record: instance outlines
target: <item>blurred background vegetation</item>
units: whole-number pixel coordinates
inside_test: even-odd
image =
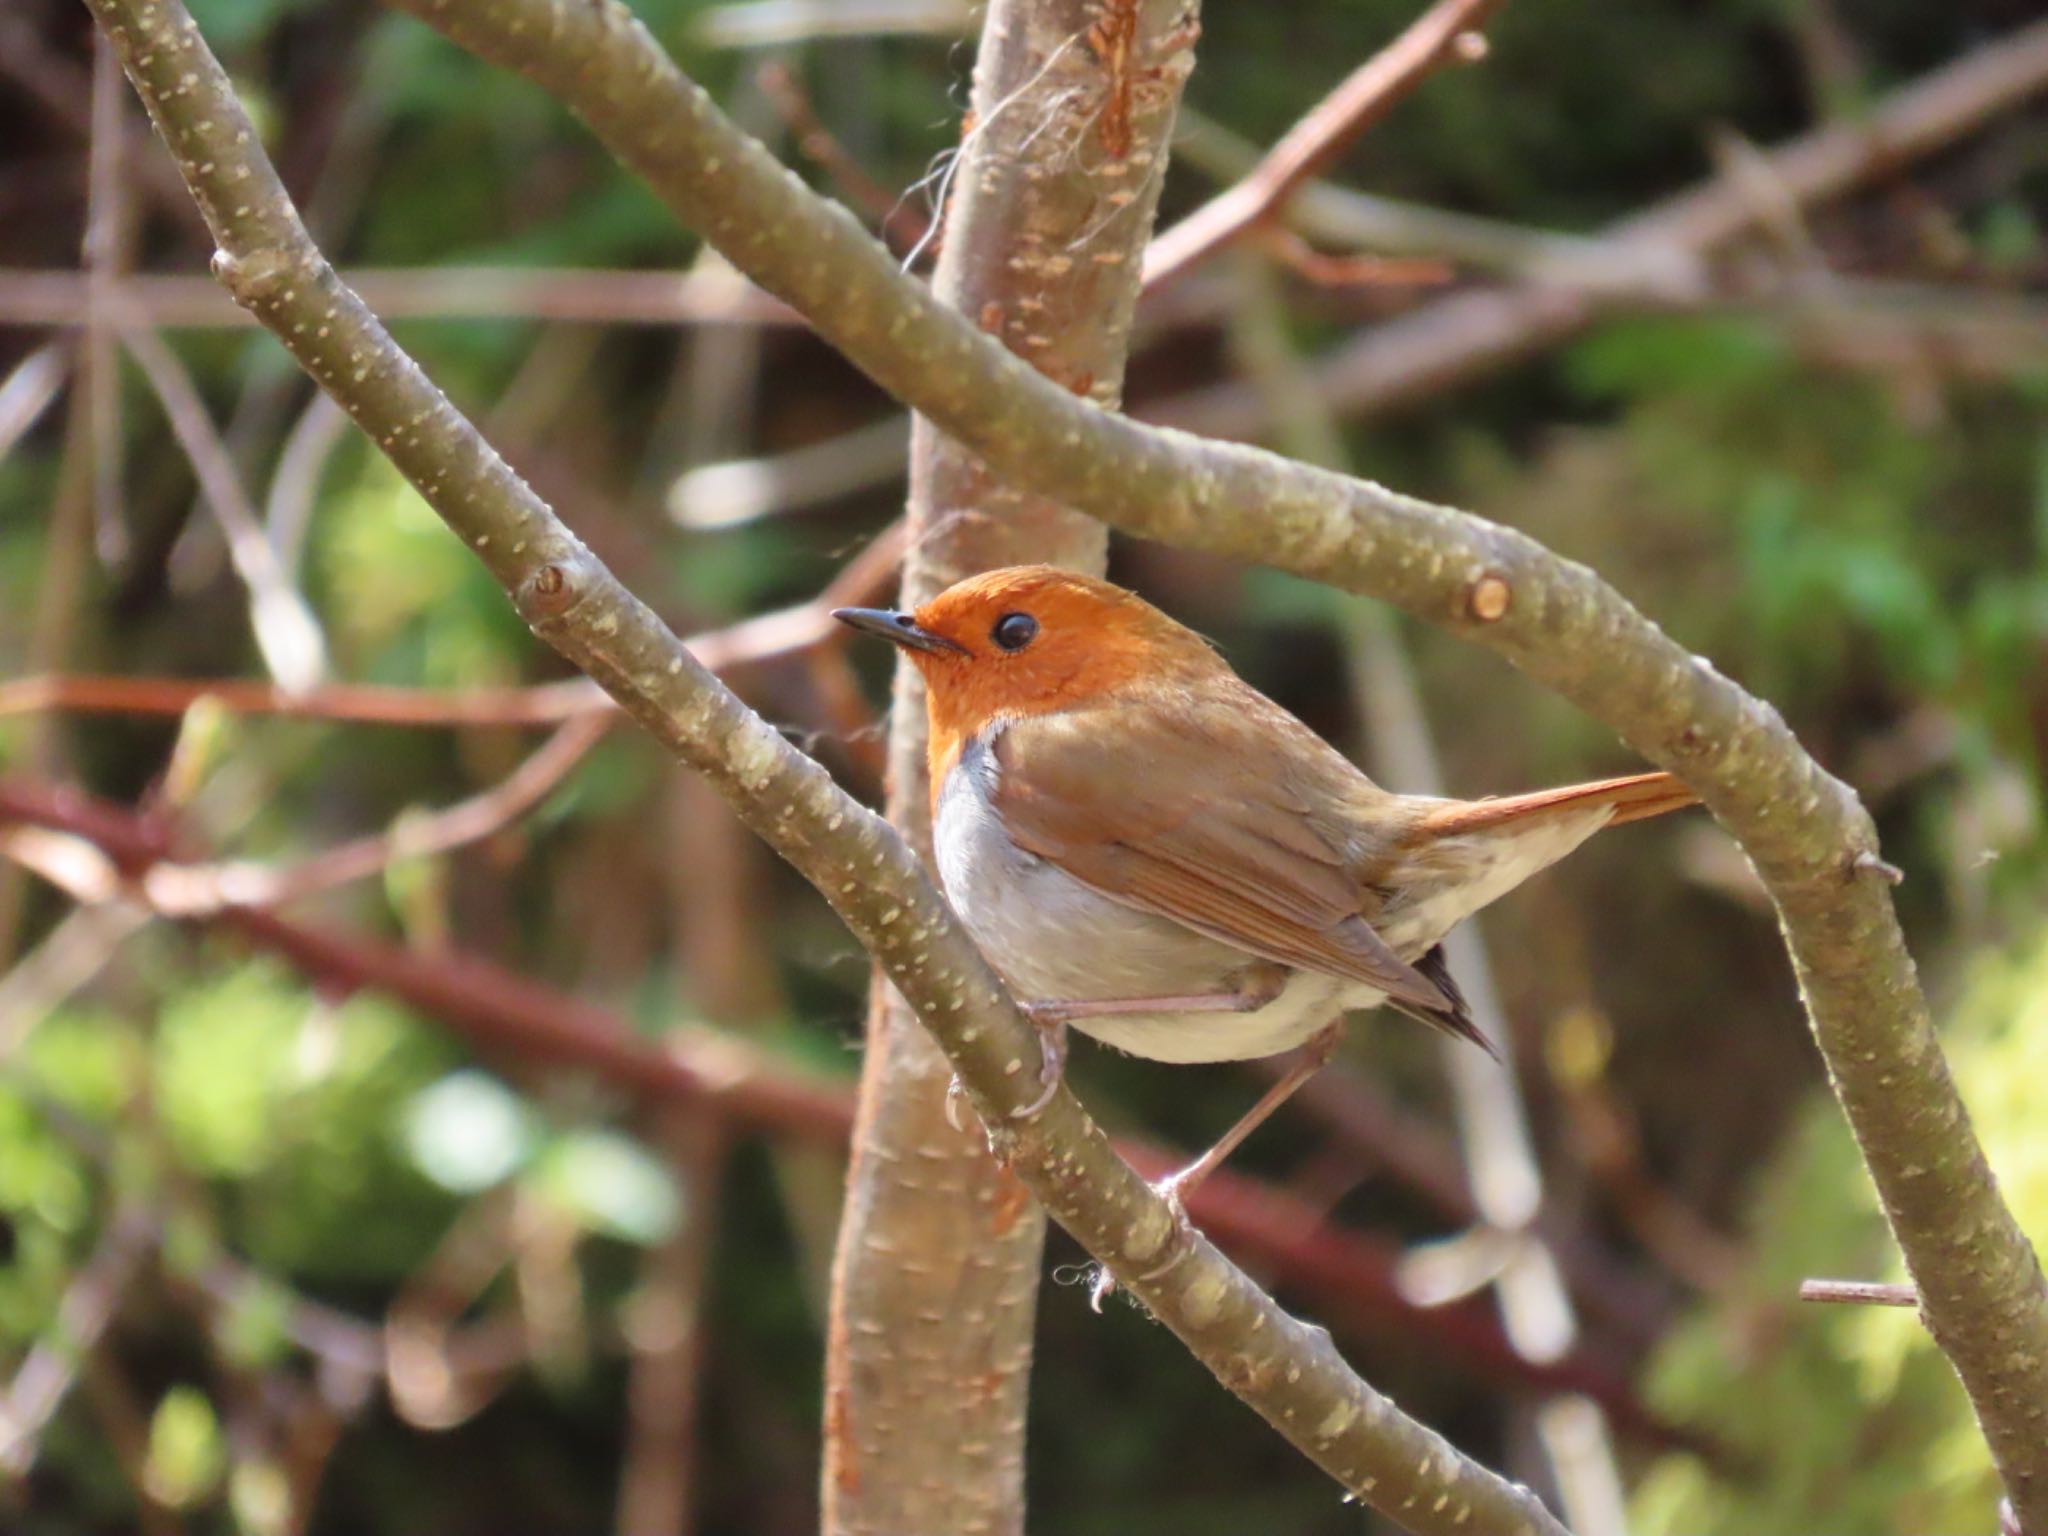
[[[302,961],[229,924],[151,918],[26,873],[64,866],[64,844],[0,841],[0,1524],[49,1536],[113,1531],[583,1532],[617,1524],[684,1466],[698,1530],[796,1533],[814,1527],[822,1299],[841,1167],[826,1136],[741,1135]],[[1525,529],[1597,567],[1686,644],[1777,704],[1818,756],[1863,792],[1905,877],[1899,899],[1958,1071],[2010,1197],[2048,1233],[2048,104],[2041,95],[1819,207],[1771,207],[1705,304],[1596,303],[1563,340],[1395,407],[1335,399],[1343,449],[1360,472]],[[1620,1436],[1636,1530],[1988,1532],[1994,1488],[1966,1404],[1910,1312],[1801,1307],[1805,1277],[1897,1278],[1853,1145],[1827,1099],[1774,928],[1733,847],[1701,820],[1607,838],[1501,907],[1488,931],[1548,1189],[1547,1229],[1582,1260],[1587,1356],[1662,1430]],[[329,254],[346,269],[518,269],[531,279],[496,315],[395,304],[399,337],[613,566],[682,630],[710,629],[808,598],[892,519],[901,486],[845,445],[798,510],[754,515],[752,485],[705,466],[832,442],[862,427],[868,456],[888,403],[801,330],[751,323],[560,318],[574,303],[620,309],[603,273],[708,270],[695,243],[558,108],[367,0],[193,0]],[[117,156],[82,8],[16,0],[0,20],[0,675],[265,676],[250,602],[160,387],[38,278],[80,271],[89,223],[106,278],[202,271],[204,235],[163,177],[169,163],[124,99]],[[577,744],[535,805],[464,847],[374,860],[367,877],[289,902],[293,919],[350,942],[437,962],[461,956],[609,1012],[648,1042],[713,1024],[850,1087],[868,975],[832,918],[650,744],[622,730]],[[1589,234],[1901,87],[2038,16],[2033,0],[1512,0],[1485,63],[1432,80],[1331,173],[1333,181],[1516,225]],[[285,589],[304,592],[324,647],[326,678],[478,695],[561,678],[492,583],[368,447],[312,407],[312,391],[268,337],[203,323],[141,285],[126,323],[160,326],[267,526]],[[74,787],[122,805],[185,859],[288,866],[504,782],[542,739],[536,729],[52,708],[0,690],[0,782]],[[1042,1304],[1031,1429],[1033,1525],[1046,1531],[1357,1531],[1369,1518],[1215,1388],[1163,1331],[1055,1283]],[[736,36],[761,8],[638,0],[634,8],[748,126],[821,185],[861,200],[794,147],[775,67],[892,199],[955,144],[971,45],[945,26],[924,35]],[[1131,408],[1170,419],[1260,345],[1331,356],[1451,295],[1515,283],[1454,262],[1446,286],[1279,274],[1232,255],[1160,307],[1131,368]],[[1216,637],[1252,679],[1336,739],[1363,751],[1354,604],[1285,578],[1120,541],[1112,571]],[[1188,100],[1198,122],[1265,144],[1420,8],[1369,0],[1211,5]],[[1452,787],[1468,795],[1605,772],[1629,760],[1599,730],[1486,657],[1420,630],[1407,637]],[[1529,1390],[1389,1295],[1337,1323],[1347,1354],[1405,1404],[1491,1463],[1536,1480]],[[1400,1162],[1292,1114],[1242,1154],[1332,1223],[1426,1253],[1457,1229]],[[1243,1107],[1250,1080],[1234,1069],[1167,1068],[1078,1051],[1079,1091],[1114,1126],[1199,1145]],[[755,703],[871,794],[874,718],[838,658],[782,656],[742,670]],[[1375,1023],[1354,1032],[1352,1101],[1448,1149],[1446,1087],[1420,1033]],[[1164,218],[1215,189],[1192,149],[1168,181]],[[1246,1257],[1303,1311],[1286,1265]],[[660,1401],[658,1373],[685,1373],[681,1403]]]

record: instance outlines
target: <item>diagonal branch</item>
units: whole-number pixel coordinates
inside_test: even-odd
[[[1561,1531],[1537,1499],[1461,1455],[1350,1371],[1325,1331],[1294,1320],[1200,1235],[1177,1225],[1167,1205],[1119,1156],[1069,1092],[1027,1122],[1012,1118],[1035,1097],[1036,1036],[900,839],[721,686],[480,438],[340,280],[311,242],[220,68],[178,0],[92,0],[92,6],[196,196],[219,245],[214,271],[356,420],[508,590],[523,617],[731,802],[738,814],[818,888],[945,1048],[1001,1154],[1044,1206],[1242,1398],[1353,1493],[1419,1532]],[[749,252],[769,249],[778,206],[816,223],[822,206],[690,88],[619,5],[536,9],[530,41],[597,96],[628,102],[651,82],[668,94],[641,129],[718,184],[728,172],[746,172],[745,202],[700,213]],[[816,298],[854,284],[845,319],[872,342],[874,257],[896,282],[894,266],[843,211],[824,211],[825,240],[797,257]],[[956,362],[983,358],[978,335],[916,289],[955,357],[903,367],[906,382],[929,366],[941,380],[957,379]],[[1020,377],[1075,405],[1079,402],[991,342],[1011,392]],[[729,162],[699,138],[713,126],[742,159]],[[528,26],[508,9],[499,18],[519,37]]]
[[[1671,640],[1595,573],[1485,520],[1245,447],[1213,443],[1106,414],[1040,377],[904,276],[844,211],[825,204],[729,123],[619,4],[566,8],[525,0],[455,7],[450,0],[402,0],[458,42],[535,80],[569,105],[683,219],[724,249],[736,266],[800,311],[859,368],[973,450],[996,474],[1137,534],[1284,569],[1388,601],[1489,647],[1608,725],[1648,759],[1683,776],[1743,845],[1774,899],[1817,1039],[1892,1228],[1928,1302],[1929,1327],[1960,1375],[2023,1524],[2048,1533],[2048,1446],[2036,1426],[2048,1389],[2048,1294],[2035,1253],[2000,1196],[1940,1051],[1886,885],[1874,877],[1876,830],[1854,793],[1809,757],[1779,715]],[[1805,155],[1797,169],[1808,182],[1854,174],[1873,150],[1846,128]],[[2006,89],[2026,80],[2031,54],[2048,44],[2048,21],[2017,32],[1990,63]],[[1947,103],[1926,95],[1884,141],[1905,151],[1944,121]],[[1477,588],[1508,603],[1473,604]]]
[[[1503,0],[1439,0],[1391,43],[1358,68],[1312,110],[1299,119],[1244,178],[1159,236],[1145,254],[1144,277],[1148,286],[1165,283],[1278,212],[1297,189],[1330,165],[1355,139],[1378,122],[1431,72],[1457,53],[1467,38],[1484,39],[1477,31]]]
[[[321,989],[345,994],[367,989],[393,998],[459,1036],[482,1058],[515,1071],[580,1072],[645,1108],[706,1118],[729,1130],[843,1148],[856,1122],[853,1098],[838,1081],[821,1078],[729,1032],[698,1025],[669,1031],[658,1043],[641,1037],[626,1018],[469,953],[414,949],[241,907],[167,915],[125,900],[123,889],[143,888],[168,853],[166,839],[145,814],[34,781],[0,778],[0,855],[16,858],[80,903],[78,915],[131,912],[141,921],[173,916],[237,935],[251,947],[280,957]],[[1404,1296],[1397,1278],[1402,1254],[1386,1242],[1333,1226],[1313,1207],[1287,1191],[1225,1170],[1200,1188],[1190,1204],[1196,1222],[1309,1298],[1334,1325],[1363,1332],[1393,1329],[1422,1338],[1452,1367],[1535,1393],[1584,1392],[1651,1444],[1712,1449],[1650,1413],[1599,1351],[1583,1351],[1543,1365],[1519,1360],[1497,1322],[1476,1302],[1419,1308]],[[1187,1150],[1120,1138],[1120,1152],[1150,1178],[1186,1164]],[[37,849],[19,840],[25,827],[61,835]]]
[[[928,413],[1004,476],[1138,533],[1301,572],[1388,601],[1487,644],[1689,781],[1744,844],[1777,904],[1817,1035],[1894,1231],[1927,1298],[1929,1325],[1963,1378],[2022,1522],[2048,1531],[2048,1450],[2033,1424],[2048,1393],[2048,1300],[2034,1253],[2000,1198],[1939,1051],[1888,894],[1866,871],[1875,830],[1851,791],[1818,768],[1774,712],[1673,643],[1597,576],[1511,531],[1362,482],[1111,417],[1042,379],[899,273],[887,254],[728,124],[621,7],[504,0],[453,16],[447,0],[409,0],[490,59],[523,69],[569,103],[677,211],[891,391]],[[984,1113],[1019,1107],[1031,1037],[904,850],[708,678],[443,402],[313,251],[183,8],[157,0],[91,0],[211,218],[222,278],[346,404],[515,595],[529,619],[734,801],[743,816],[816,882],[940,1037]],[[1527,1500],[1402,1418],[1198,1238],[1166,1274],[1143,1278],[1171,1241],[1166,1215],[1065,1094],[1033,1125],[1003,1128],[1006,1152],[1049,1210],[1281,1430],[1373,1502],[1420,1531],[1553,1523]],[[1302,1370],[1293,1382],[1266,1373],[1278,1347]],[[871,875],[834,885],[850,853]],[[1480,585],[1510,605],[1473,609]]]

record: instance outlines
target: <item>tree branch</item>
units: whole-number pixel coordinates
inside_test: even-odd
[[[1746,849],[1775,901],[1818,1041],[1891,1225],[1928,1302],[1929,1327],[1960,1375],[2024,1524],[2048,1532],[2048,1448],[2035,1419],[2048,1395],[2048,1294],[2035,1253],[2000,1196],[1939,1049],[1886,886],[1858,870],[1858,856],[1875,853],[1875,827],[1852,791],[1815,764],[1777,714],[1670,639],[1594,573],[1516,532],[1459,512],[1245,447],[1209,442],[1101,412],[1034,373],[917,285],[842,211],[822,202],[729,123],[618,4],[561,8],[536,0],[453,6],[450,0],[401,0],[465,47],[530,77],[570,106],[679,215],[770,292],[778,293],[870,376],[972,449],[993,472],[1136,534],[1299,573],[1385,601],[1484,644],[1614,729],[1636,751],[1685,778]],[[1900,105],[1882,141],[1842,127],[1803,147],[1786,181],[1819,189],[1945,130],[1956,114],[2025,90],[2048,39],[2047,21],[1986,52],[1976,76],[1929,86]],[[1665,229],[1705,240],[1738,217],[1721,207],[1673,210]],[[1509,604],[1476,612],[1470,598],[1482,583]]]
[[[1606,251],[1604,280],[1590,288],[1582,282],[1588,267],[1566,251],[1562,271],[1546,260],[1536,271],[1544,280],[1513,289],[1458,292],[1361,332],[1313,364],[1312,384],[1334,411],[1348,418],[1391,410],[1438,395],[1450,385],[1515,362],[1574,336],[1633,293],[1653,302],[1690,302],[1709,296],[1707,258],[1755,230],[1760,209],[1739,187],[1718,175],[1607,225],[1588,243]],[[1896,89],[1853,120],[1828,123],[1766,153],[1763,164],[1783,195],[1802,207],[1822,203],[1944,147],[2001,111],[2009,110],[2048,89],[2048,21],[2006,35]],[[1185,430],[1224,436],[1254,435],[1265,419],[1256,389],[1233,380],[1157,402],[1148,415]],[[1320,186],[1310,190],[1338,216],[1355,195]],[[1560,287],[1559,282],[1576,271],[1580,287]]]
[[[717,112],[620,5],[508,0],[450,15],[446,0],[412,0],[463,43],[530,74],[570,104],[679,212],[888,388],[941,422],[1001,475],[1136,532],[1298,571],[1389,601],[1487,644],[1607,723],[1652,760],[1682,773],[1744,844],[1776,900],[1816,1030],[1894,1230],[1928,1301],[1929,1324],[1963,1377],[2023,1524],[2048,1531],[2048,1450],[2033,1422],[2048,1394],[2048,1302],[2035,1256],[1998,1195],[1936,1043],[1885,887],[1855,871],[1875,832],[1851,791],[1819,770],[1773,712],[1673,643],[1593,573],[1485,521],[1250,450],[1140,427],[1096,409],[1037,375],[905,277],[848,215],[821,202]],[[732,800],[742,817],[814,881],[940,1039],[1015,1168],[1060,1221],[1254,1407],[1358,1494],[1418,1531],[1557,1526],[1533,1500],[1454,1452],[1349,1373],[1324,1336],[1288,1318],[1198,1235],[1178,1241],[1168,1213],[1065,1092],[1028,1125],[1004,1118],[1028,1101],[1035,1038],[902,845],[705,673],[458,417],[312,248],[219,69],[176,0],[90,0],[209,217],[219,275],[378,441],[514,596],[522,615]],[[1469,608],[1481,581],[1512,600],[1489,624]]]
[[[92,0],[92,7],[192,188],[218,244],[214,272],[376,442],[504,586],[527,621],[725,796],[744,820],[813,882],[944,1046],[1004,1158],[1054,1216],[1249,1404],[1353,1493],[1420,1532],[1562,1530],[1534,1497],[1466,1458],[1355,1376],[1323,1331],[1292,1319],[1198,1233],[1186,1230],[1066,1091],[1029,1122],[1012,1118],[1036,1096],[1037,1035],[939,897],[910,848],[713,678],[478,436],[337,276],[312,244],[221,70],[178,0]],[[664,119],[638,127],[719,183],[728,165],[695,135],[712,123],[742,156],[749,182],[772,182],[771,202],[704,210],[726,234],[753,229],[749,249],[767,249],[777,202],[830,225],[825,243],[799,259],[820,300],[841,276],[870,290],[878,268],[898,281],[892,262],[843,211],[824,207],[687,85],[619,5],[537,13],[531,38],[573,78],[628,63],[615,85],[654,65],[667,99],[636,99]],[[990,343],[1004,374],[1034,380],[1067,405],[1075,399]],[[917,290],[931,320],[949,332],[958,319]],[[846,310],[857,332],[878,318],[870,304]],[[978,333],[967,330],[951,350],[979,357]],[[527,26],[507,12],[508,40]]]
[[[1445,61],[1498,9],[1503,0],[1440,0],[1354,72],[1284,135],[1239,182],[1160,235],[1144,256],[1146,285],[1163,284],[1276,213],[1302,184],[1316,176]]]

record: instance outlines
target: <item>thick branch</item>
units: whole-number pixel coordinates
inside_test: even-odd
[[[978,1130],[962,1133],[946,1110],[950,1064],[895,991],[881,987],[870,1009],[860,1117],[835,1260],[827,1350],[823,1527],[832,1536],[952,1528],[1012,1536],[1024,1528],[1024,1429],[1044,1216],[991,1160]],[[1104,9],[1093,0],[993,0],[982,27],[967,134],[951,176],[934,291],[1050,379],[1108,404],[1119,397],[1143,248],[1150,233],[1192,17],[1185,0],[1134,0]],[[913,425],[903,601],[917,604],[976,570],[1031,561],[1102,571],[1108,535],[1100,523],[994,477],[973,455],[922,419]],[[917,669],[899,662],[889,738],[888,819],[919,850],[930,846],[925,714]],[[1140,73],[1174,88],[1139,93]]]
[[[2048,1393],[2048,1294],[2033,1250],[2001,1199],[1940,1052],[1887,889],[1859,870],[1858,858],[1875,852],[1875,829],[1853,792],[1814,763],[1776,713],[1669,639],[1595,573],[1485,520],[1245,447],[1212,443],[1109,415],[1041,377],[905,276],[845,212],[822,202],[726,119],[619,4],[563,6],[544,0],[403,0],[465,46],[532,77],[575,109],[613,151],[747,274],[802,312],[859,367],[971,448],[995,473],[1138,534],[1301,573],[1396,605],[1485,644],[1615,729],[1634,749],[1686,778],[1750,854],[1776,903],[1817,1037],[1894,1232],[1928,1303],[1929,1327],[1961,1375],[2024,1524],[2048,1531],[2048,1448],[2036,1420]],[[1826,144],[1812,152],[1811,175],[1823,180],[1869,149]],[[1510,602],[1478,618],[1469,599],[1482,579]],[[2048,44],[2047,21],[2014,37],[2016,54]],[[242,288],[261,307],[274,285]],[[1926,126],[1917,118],[1901,127],[1903,143]],[[1047,1199],[1064,1223],[1069,1200]]]
[[[490,449],[339,279],[308,238],[229,84],[178,0],[90,0],[193,191],[219,244],[215,272],[344,407],[503,584],[528,622],[726,796],[740,816],[814,883],[941,1042],[1012,1168],[1047,1208],[1226,1383],[1348,1489],[1418,1532],[1560,1531],[1538,1500],[1468,1460],[1346,1367],[1325,1332],[1291,1318],[1200,1235],[1178,1227],[1166,1205],[1123,1160],[1068,1092],[1027,1123],[1011,1118],[1035,1097],[1036,1036],[899,838],[719,684]],[[891,262],[843,212],[824,207],[685,83],[621,6],[611,5],[498,10],[497,51],[540,52],[570,85],[609,105],[632,103],[636,155],[682,153],[677,165],[720,186],[744,176],[743,201],[696,209],[741,251],[771,250],[779,218],[818,226],[819,242],[780,253],[805,275],[818,306],[853,295],[843,312],[870,352],[890,339],[874,283],[901,281]],[[993,354],[1003,399],[1027,379],[1090,422],[1098,416],[915,290],[920,314],[903,314],[905,327],[947,337],[948,359],[901,366],[907,385],[929,365],[943,384]]]

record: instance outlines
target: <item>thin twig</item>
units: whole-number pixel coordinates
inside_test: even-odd
[[[86,393],[96,546],[102,562],[113,565],[125,558],[128,544],[123,485],[124,442],[115,318],[110,303],[112,287],[130,259],[133,235],[124,170],[127,102],[117,58],[105,38],[96,36],[92,65],[87,214],[84,254],[88,270],[86,316],[81,373]]]
[[[610,729],[616,715],[593,713],[569,719],[508,777],[479,794],[431,813],[401,816],[391,827],[284,866],[238,861],[206,865],[156,865],[144,879],[143,897],[154,911],[169,917],[203,916],[230,906],[271,907],[374,876],[400,861],[438,856],[491,837],[531,810],[566,778]]]
[[[1863,1304],[1896,1307],[1918,1307],[1920,1303],[1919,1291],[1912,1284],[1846,1280],[1806,1279],[1799,1286],[1799,1299],[1809,1302],[1839,1304]]]
[[[671,272],[454,266],[425,269],[356,269],[346,279],[392,319],[449,320],[516,318],[592,324],[690,325],[738,322],[783,326],[799,323],[789,308],[729,272],[679,275]],[[205,277],[137,273],[112,283],[108,294],[127,315],[159,329],[247,327],[254,322]],[[0,268],[0,324],[64,327],[78,324],[86,305],[87,278],[78,272]]]
[[[148,379],[200,483],[223,534],[233,566],[248,591],[251,628],[268,670],[285,693],[302,692],[318,684],[327,670],[326,645],[312,607],[283,571],[242,485],[240,474],[183,364],[155,332],[116,312],[123,344]]]
[[[302,693],[289,693],[274,684],[253,679],[138,677],[75,674],[32,676],[0,683],[0,717],[50,712],[180,717],[203,699],[232,714],[424,728],[457,728],[473,726],[547,727],[587,714],[610,712],[616,706],[584,678],[530,686],[439,689],[370,684],[326,683]]]
[[[1260,246],[1304,282],[1325,289],[1368,287],[1418,287],[1444,284],[1454,276],[1450,265],[1438,257],[1386,257],[1375,255],[1331,255],[1317,250],[1293,231],[1277,226],[1269,226],[1259,231]]]
[[[437,689],[367,684],[327,683],[297,694],[251,679],[201,679],[58,675],[0,681],[0,717],[56,711],[95,714],[181,716],[203,699],[231,713],[417,728],[457,728],[475,726],[551,727],[585,716],[613,714],[617,705],[586,677],[520,687]],[[902,556],[903,532],[899,522],[884,529],[810,601],[688,638],[684,643],[704,668],[720,675],[814,648],[842,643],[846,630],[829,619],[831,607],[868,603],[889,583]]]
[[[966,0],[740,0],[707,8],[694,17],[693,42],[704,48],[760,48],[832,38],[914,35],[957,36],[971,29],[975,13]]]
[[[298,580],[304,546],[322,474],[330,456],[348,432],[349,420],[326,393],[315,390],[281,448],[263,510],[263,527],[278,564],[289,580]]]
[[[821,121],[794,71],[780,59],[763,64],[756,72],[757,83],[790,132],[799,151],[825,171],[860,213],[874,224],[884,242],[900,254],[924,245],[930,233],[930,219],[908,198],[893,194],[877,182]]]
[[[94,1253],[67,1286],[57,1308],[56,1326],[31,1349],[0,1398],[0,1471],[17,1478],[26,1475],[37,1455],[41,1433],[74,1384],[81,1358],[92,1351],[114,1316],[122,1296],[153,1242],[153,1222],[138,1207],[115,1211]]]
[[[25,1039],[52,1012],[99,974],[123,942],[149,923],[152,914],[140,904],[118,899],[78,908],[64,918],[31,950],[0,978],[0,1064],[12,1060]]]
[[[69,348],[54,342],[39,346],[20,361],[0,383],[0,460],[4,460],[55,400],[70,366]]]
[[[678,476],[666,498],[670,515],[682,526],[699,530],[732,527],[770,515],[800,511],[881,485],[901,474],[907,461],[909,420],[900,413],[873,424],[844,431],[819,442],[772,455],[701,464]]]
[[[706,1291],[718,1220],[727,1147],[721,1126],[706,1120],[669,1116],[661,1138],[683,1195],[683,1214],[676,1231],[644,1259],[624,1332],[632,1357],[628,1393],[628,1433],[620,1470],[617,1526],[618,1536],[692,1536],[701,1501],[697,1472],[702,1465],[702,1376],[706,1351]]]
[[[1269,217],[1304,183],[1314,177],[1437,68],[1457,56],[1462,38],[1474,34],[1503,0],[1439,0],[1426,12],[1294,124],[1244,179],[1157,237],[1146,252],[1144,271],[1147,287],[1167,282]]]

